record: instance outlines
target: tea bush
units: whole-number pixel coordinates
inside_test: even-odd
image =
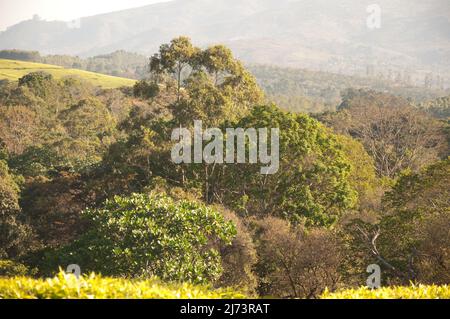
[[[0,278],[0,299],[241,299],[246,297],[244,295],[231,289],[225,289],[213,290],[206,286],[197,286],[185,283],[180,283],[166,284],[156,279],[143,280],[145,281],[109,278],[93,274],[78,279],[73,275],[61,272],[53,278],[47,279],[34,279],[26,277]]]
[[[389,287],[372,290],[366,287],[358,289],[349,289],[334,293],[326,292],[322,295],[322,299],[450,299],[450,287],[446,285],[440,286],[432,285],[434,286],[417,285],[419,286],[403,287]]]

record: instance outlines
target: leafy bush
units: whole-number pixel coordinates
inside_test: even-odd
[[[380,234],[377,244],[380,253],[396,270],[389,267],[388,278],[392,281],[396,276],[399,284],[407,284],[411,281],[424,284],[448,284],[450,280],[450,274],[448,270],[450,263],[449,255],[450,251],[450,236],[449,232],[450,220],[449,208],[450,204],[450,190],[448,186],[450,179],[450,159],[436,163],[417,173],[406,173],[401,176],[390,192],[386,194],[384,199],[385,211],[380,221]]]
[[[418,285],[420,286],[402,287],[389,287],[373,290],[366,287],[358,289],[350,289],[335,293],[326,292],[322,295],[322,299],[450,299],[450,287],[446,285],[442,286],[432,286]]]
[[[301,298],[314,299],[320,296],[327,287],[334,289],[340,285],[341,279],[339,268],[342,261],[337,240],[332,232],[323,228],[313,228],[307,229],[302,225],[293,225],[283,219],[268,217],[264,219],[252,221],[251,225],[254,235],[255,243],[258,255],[258,263],[254,269],[259,276],[258,295],[280,298]]]
[[[78,279],[74,276],[61,272],[52,279],[35,279],[24,277],[8,278],[0,279],[0,299],[241,299],[246,297],[243,294],[229,289],[212,290],[205,286],[195,286],[187,283],[179,284],[165,284],[156,279],[141,281],[121,279],[106,278],[94,274]]]
[[[0,260],[0,277],[1,277],[24,276],[29,274],[30,270],[24,265],[15,262],[10,260]]]
[[[159,88],[158,84],[154,83],[150,83],[144,80],[140,81],[139,81],[134,85],[133,90],[134,96],[146,99],[150,99],[156,97],[159,93]]]
[[[12,174],[6,162],[0,159],[0,258],[14,258],[18,256],[29,248],[29,240],[31,236],[31,231],[27,225],[23,224],[19,218],[20,207],[19,206],[19,193],[20,189],[18,183],[17,183],[21,178]]]
[[[204,205],[186,201],[175,202],[172,198],[162,195],[133,194],[129,197],[115,197],[104,204],[102,208],[93,210],[86,210],[83,214],[92,225],[91,230],[73,244],[59,251],[51,253],[48,260],[58,260],[59,265],[51,265],[55,270],[59,266],[65,267],[70,264],[79,264],[84,272],[97,272],[105,275],[135,277],[149,277],[156,276],[167,281],[184,281],[196,283],[205,283],[215,281],[222,274],[221,259],[218,250],[219,244],[230,244],[236,234],[235,226],[231,222],[227,222],[221,214]]]

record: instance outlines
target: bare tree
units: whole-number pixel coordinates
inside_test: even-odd
[[[411,169],[415,171],[437,160],[448,152],[448,146],[442,123],[430,117],[425,113],[409,105],[408,101],[390,95],[368,91],[352,91],[345,96],[338,112],[321,118],[324,122],[333,127],[337,132],[349,135],[361,141],[369,154],[374,158],[377,172],[380,176],[394,177],[400,172],[406,169]]]

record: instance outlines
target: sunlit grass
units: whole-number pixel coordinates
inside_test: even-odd
[[[66,77],[77,77],[85,80],[96,86],[99,86],[103,88],[115,88],[123,86],[132,86],[137,81],[130,79],[111,76],[97,73],[74,69],[68,69],[58,66],[36,63],[12,60],[0,59],[0,79],[6,79],[11,81],[15,81],[27,74],[33,72],[42,71],[50,74],[57,79],[60,79]]]

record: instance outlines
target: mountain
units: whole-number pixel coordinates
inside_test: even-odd
[[[366,10],[373,0],[175,0],[168,2],[155,4],[133,9],[82,18],[75,23],[59,21],[28,20],[15,25],[0,33],[0,49],[11,49],[38,50],[44,53],[88,56],[107,53],[122,49],[148,54],[156,51],[159,45],[178,35],[189,35],[197,45],[203,46],[215,43],[224,43],[232,48],[238,57],[247,62],[310,68],[345,73],[365,72],[368,65],[396,70],[402,70],[446,72],[450,69],[450,2],[446,0],[378,0],[381,10],[381,29],[369,29],[366,24],[369,14]]]

